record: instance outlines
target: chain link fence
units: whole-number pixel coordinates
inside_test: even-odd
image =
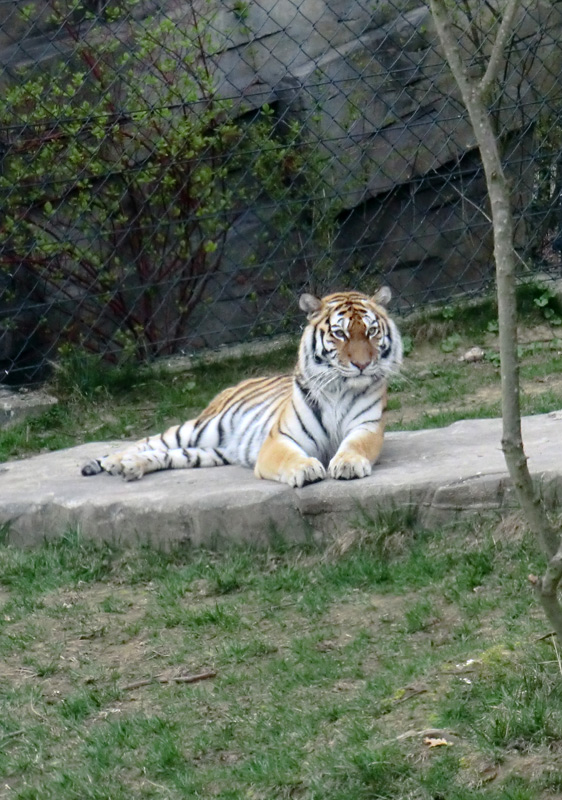
[[[398,312],[481,293],[493,282],[492,241],[484,177],[473,135],[452,79],[439,50],[427,5],[410,0],[55,0],[0,0],[0,380],[15,384],[42,378],[57,355],[76,348],[115,361],[128,357],[141,361],[298,329],[297,294],[353,287],[368,292],[384,282],[392,287]],[[492,111],[512,191],[521,274],[560,274],[562,150],[562,2],[523,3],[508,49],[502,84]],[[502,5],[465,0],[457,5],[456,28],[468,70],[479,73]]]

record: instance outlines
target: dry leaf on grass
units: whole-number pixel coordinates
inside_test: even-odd
[[[443,738],[437,738],[427,737],[424,739],[424,743],[430,747],[448,746],[452,746],[454,744]]]

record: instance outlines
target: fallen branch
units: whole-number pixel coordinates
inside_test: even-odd
[[[194,675],[184,675],[170,678],[164,677],[157,677],[138,680],[125,685],[122,688],[123,691],[135,689],[153,684],[183,683],[188,684],[197,682],[215,677],[217,673],[213,671],[206,672]]]
[[[404,695],[394,700],[392,704],[397,705],[405,702],[421,694],[429,692],[426,687],[420,687],[418,688],[408,688],[404,690]]]
[[[429,729],[417,730],[411,729],[399,735],[393,740],[388,741],[403,741],[410,738],[425,737],[430,737],[459,736],[459,734],[454,731],[446,729],[427,728]]]

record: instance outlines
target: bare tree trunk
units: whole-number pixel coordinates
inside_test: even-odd
[[[488,104],[503,64],[505,48],[510,38],[516,13],[522,0],[507,0],[484,74],[480,79],[471,78],[452,29],[447,0],[429,0],[436,29],[447,61],[461,93],[477,141],[486,178],[493,228],[497,291],[501,374],[503,431],[502,446],[507,466],[528,525],[538,538],[549,561],[545,577],[531,579],[545,611],[558,636],[562,641],[562,609],[558,601],[557,589],[562,577],[562,546],[558,533],[551,524],[531,478],[522,441],[517,343],[516,260],[514,245],[514,228],[509,186],[503,170],[497,141]]]

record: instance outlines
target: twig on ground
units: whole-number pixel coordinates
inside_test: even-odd
[[[429,692],[428,691],[427,687],[421,687],[417,688],[407,688],[403,696],[393,701],[393,705],[397,705],[405,702],[421,694]]]
[[[125,685],[122,687],[122,691],[135,689],[153,684],[184,683],[189,684],[215,677],[217,673],[213,671],[206,672],[194,675],[183,675],[169,678],[167,677],[157,677],[138,680]]]
[[[556,636],[556,632],[554,631],[549,631],[549,632],[537,637],[536,640],[537,642],[540,641]]]
[[[559,670],[562,675],[562,663],[559,651],[557,645],[556,641],[556,637],[553,637],[552,642],[555,652],[559,669]]]
[[[13,738],[21,735],[25,733],[25,729],[19,729],[8,733],[0,737],[0,747],[7,741]]]
[[[410,729],[404,733],[397,736],[395,741],[400,741],[411,738],[422,737],[434,737],[455,736],[460,735],[454,731],[447,729],[441,729],[427,728],[429,729],[417,730]]]

